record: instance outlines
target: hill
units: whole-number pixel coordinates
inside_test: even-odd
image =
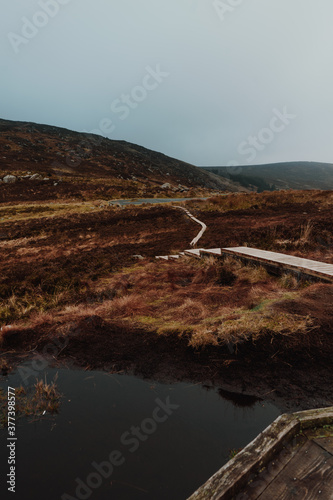
[[[207,171],[226,177],[235,182],[239,182],[244,187],[260,192],[266,190],[297,189],[314,189],[329,190],[333,189],[333,164],[316,162],[301,162],[271,163],[273,164],[251,165],[235,167],[203,167],[203,171]]]
[[[115,197],[123,196],[127,197],[151,195],[162,193],[182,192],[195,189],[238,191],[242,190],[238,185],[227,179],[165,155],[128,142],[111,140],[97,135],[75,132],[62,128],[32,123],[0,120],[0,178],[12,173],[27,183],[30,175],[38,174],[36,181],[47,183],[42,189],[37,189],[38,184],[34,184],[37,199],[50,199],[56,186],[58,195],[79,196],[87,197],[89,195]],[[2,191],[11,198],[18,189],[13,186],[6,186],[2,183]],[[24,200],[21,187],[19,195]],[[171,185],[162,188],[163,183]],[[5,201],[1,194],[0,201]]]

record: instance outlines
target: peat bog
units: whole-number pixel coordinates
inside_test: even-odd
[[[3,203],[0,208],[1,250],[0,306],[2,362],[11,365],[16,355],[23,356],[29,351],[42,352],[51,344],[62,346],[54,349],[53,358],[87,368],[102,368],[116,372],[120,370],[159,380],[210,381],[225,390],[268,398],[284,409],[302,409],[327,405],[332,403],[332,305],[333,285],[299,280],[287,275],[271,276],[263,268],[253,268],[228,258],[225,262],[208,259],[203,261],[187,258],[177,262],[158,262],[154,256],[185,250],[197,231],[197,226],[180,211],[168,205],[152,205],[117,207],[109,206],[106,199],[86,201],[64,199],[51,202]],[[233,194],[202,200],[183,201],[185,206],[209,227],[199,244],[204,248],[243,245],[283,252],[332,263],[332,191],[282,191],[270,193]]]

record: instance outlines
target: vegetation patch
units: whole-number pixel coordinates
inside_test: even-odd
[[[199,229],[183,212],[169,206],[129,207],[125,208],[102,206],[100,199],[89,203],[69,202],[44,203],[38,208],[35,204],[1,205],[6,216],[18,217],[10,221],[2,221],[0,293],[0,341],[3,349],[41,349],[55,337],[68,337],[69,345],[60,352],[62,357],[71,352],[75,331],[75,359],[93,357],[96,362],[101,358],[101,349],[110,357],[124,354],[141,340],[144,347],[150,342],[160,345],[161,352],[167,352],[167,342],[186,347],[186,352],[197,356],[204,352],[229,352],[230,344],[234,350],[272,348],[278,343],[281,356],[287,356],[291,349],[323,349],[329,340],[325,333],[332,330],[331,285],[315,284],[288,273],[272,275],[269,269],[230,257],[194,259],[186,257],[171,261],[156,260],[154,256],[169,254],[186,249]],[[289,253],[333,263],[331,241],[333,230],[331,214],[333,193],[313,191],[236,194],[186,202],[196,216],[208,225],[199,246],[210,248],[245,245]],[[112,344],[115,335],[121,344],[115,354]],[[236,358],[230,357],[222,363],[234,363]],[[134,351],[128,359],[137,357]]]
[[[58,390],[56,383],[57,376],[51,383],[47,383],[46,378],[43,380],[37,380],[33,387],[26,389],[21,386],[15,390],[15,408],[16,418],[27,416],[41,417],[47,413],[50,414],[58,413],[60,403],[61,395]],[[7,394],[0,388],[0,425],[2,428],[7,426],[8,417],[7,404]]]

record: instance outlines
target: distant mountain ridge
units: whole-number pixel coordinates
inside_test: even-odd
[[[164,183],[168,183],[174,186],[183,185],[189,188],[196,187],[211,189],[233,191],[243,190],[240,186],[229,179],[214,175],[195,166],[128,142],[108,139],[94,134],[76,132],[58,127],[27,122],[17,122],[0,119],[0,170],[2,174],[6,173],[31,171],[40,173],[44,176],[54,176],[99,179],[123,179],[127,181],[142,183],[151,186],[160,186]]]
[[[257,165],[249,165],[233,167],[223,167],[219,166],[211,167],[200,167],[204,170],[226,177],[235,182],[239,182],[243,186],[249,189],[257,189],[258,191],[279,189],[310,189],[333,190],[333,164],[329,163],[298,161],[300,162],[286,162]]]

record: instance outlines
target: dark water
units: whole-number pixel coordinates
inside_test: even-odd
[[[63,395],[59,414],[55,416],[46,415],[39,420],[23,418],[17,421],[16,466],[17,481],[15,494],[6,493],[7,455],[7,430],[0,430],[1,473],[1,498],[14,498],[18,500],[71,500],[75,499],[122,500],[136,499],[143,500],[184,500],[228,460],[230,450],[244,446],[277,417],[281,413],[274,406],[252,399],[234,398],[230,393],[187,383],[163,384],[123,375],[110,375],[105,373],[48,368],[38,374],[40,378],[46,376],[49,383],[58,371],[58,386]],[[17,387],[23,383],[17,372],[2,380],[0,385],[7,391],[7,386]],[[97,471],[103,461],[103,467]],[[79,482],[81,487],[76,491]]]

